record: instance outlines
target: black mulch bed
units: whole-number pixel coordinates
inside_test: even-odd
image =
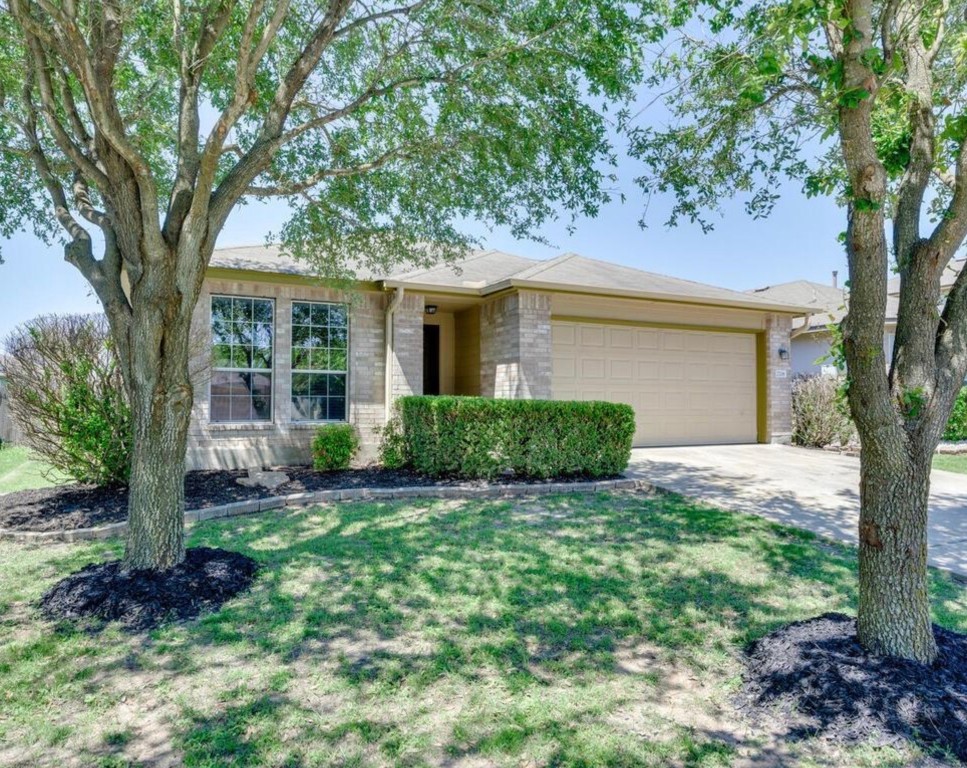
[[[249,476],[246,470],[193,471],[185,474],[186,509],[200,509],[240,501],[333,489],[405,487],[419,485],[451,486],[456,485],[488,485],[482,482],[451,479],[435,479],[407,470],[388,470],[377,466],[333,472],[318,472],[306,466],[273,468],[289,476],[288,482],[274,490],[240,485],[236,480]],[[127,489],[122,487],[102,488],[72,484],[41,489],[27,490],[0,495],[0,528],[15,530],[50,531],[93,527],[124,521],[127,516]],[[584,481],[587,477],[568,477],[547,482]],[[509,477],[496,482],[517,483],[521,480]]]
[[[790,624],[752,643],[746,650],[745,682],[736,704],[754,718],[782,718],[789,726],[789,738],[820,736],[840,743],[861,742],[898,746],[905,740],[914,740],[929,750],[955,754],[961,761],[967,761],[967,636],[934,626],[941,655],[937,665],[927,666],[914,662],[868,655],[856,641],[856,620],[841,614],[831,613],[809,620]]]
[[[41,597],[40,606],[43,615],[52,620],[85,621],[94,625],[115,621],[131,632],[148,630],[168,621],[180,621],[194,619],[203,611],[215,610],[228,600],[249,588],[257,570],[256,561],[242,554],[214,548],[201,547],[187,549],[185,562],[162,573],[146,570],[123,572],[119,561],[89,565],[60,581]]]

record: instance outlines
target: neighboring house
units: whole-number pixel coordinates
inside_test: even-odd
[[[810,316],[797,318],[792,322],[791,343],[792,369],[795,375],[810,375],[824,373],[836,373],[830,358],[830,349],[833,339],[829,326],[840,323],[847,312],[848,292],[837,285],[837,273],[833,272],[833,283],[829,285],[803,280],[799,280],[751,290],[746,293],[770,300],[815,308]],[[884,328],[884,351],[888,366],[892,358],[899,302],[900,278],[896,277],[888,281],[886,314]],[[944,296],[948,293],[967,260],[955,260],[950,263],[942,275],[941,291]]]
[[[830,360],[830,348],[833,338],[829,328],[831,324],[838,323],[845,316],[847,295],[845,291],[836,284],[836,274],[831,285],[802,280],[798,280],[751,290],[746,293],[772,301],[789,303],[812,308],[811,314],[793,319],[791,334],[791,366],[794,375],[808,375],[836,371]]]
[[[457,264],[382,276],[361,274],[352,289],[338,288],[314,278],[310,266],[280,254],[278,247],[221,248],[213,256],[196,313],[195,330],[212,350],[211,372],[198,383],[188,459],[190,467],[242,467],[305,462],[314,429],[321,423],[348,421],[359,428],[365,458],[374,455],[392,398],[411,393],[476,395],[510,398],[599,399],[630,403],[636,412],[635,446],[786,441],[790,432],[790,332],[793,320],[811,308],[669,277],[569,254],[542,262],[496,251],[477,252]]]

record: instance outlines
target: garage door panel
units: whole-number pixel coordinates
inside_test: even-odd
[[[552,329],[553,349],[553,396],[558,399],[603,400],[628,403],[636,410],[635,445],[667,445],[756,441],[756,346],[753,334],[649,328],[554,321]]]

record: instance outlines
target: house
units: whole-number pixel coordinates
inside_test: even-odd
[[[212,355],[209,375],[198,378],[188,454],[189,467],[243,467],[307,462],[312,434],[320,423],[349,421],[359,428],[364,458],[373,456],[393,398],[409,393],[473,395],[510,398],[596,399],[627,402],[636,410],[635,446],[787,441],[790,433],[790,334],[794,319],[811,311],[810,307],[650,273],[569,253],[543,262],[493,250],[475,252],[456,264],[384,275],[358,274],[353,285],[325,283],[314,277],[310,267],[269,246],[218,249],[212,258],[194,320],[194,330]]]
[[[829,358],[833,335],[829,327],[842,321],[847,311],[848,292],[837,285],[837,273],[833,271],[833,281],[829,285],[803,280],[798,280],[751,290],[746,293],[773,301],[813,307],[815,311],[807,317],[799,317],[794,320],[791,335],[791,345],[792,371],[794,375],[811,375],[836,372]],[[900,277],[888,280],[886,314],[884,328],[884,352],[888,365],[892,358],[899,302]],[[941,291],[944,296],[948,293],[967,260],[956,260],[949,263],[942,276]]]

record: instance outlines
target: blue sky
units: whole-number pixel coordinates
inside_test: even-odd
[[[744,289],[801,278],[829,282],[832,270],[840,270],[840,280],[845,279],[845,256],[836,236],[845,228],[845,213],[830,199],[805,199],[796,184],[787,185],[771,218],[753,221],[745,212],[740,200],[729,202],[713,233],[704,234],[699,226],[686,224],[670,229],[663,227],[671,201],[653,198],[649,206],[647,230],[638,225],[646,201],[631,181],[637,171],[628,160],[626,167],[618,167],[619,182],[627,198],[604,207],[597,218],[579,221],[573,235],[568,233],[565,220],[546,226],[542,233],[554,247],[515,239],[506,232],[478,232],[489,246],[535,258],[549,258],[565,250],[646,270],[736,289]],[[60,247],[47,248],[28,233],[2,243],[3,263],[0,270],[0,339],[17,325],[41,313],[97,311],[99,306],[82,277],[64,261]],[[285,218],[285,208],[278,204],[244,206],[230,219],[220,239],[220,245],[262,244],[269,232],[278,231]]]

